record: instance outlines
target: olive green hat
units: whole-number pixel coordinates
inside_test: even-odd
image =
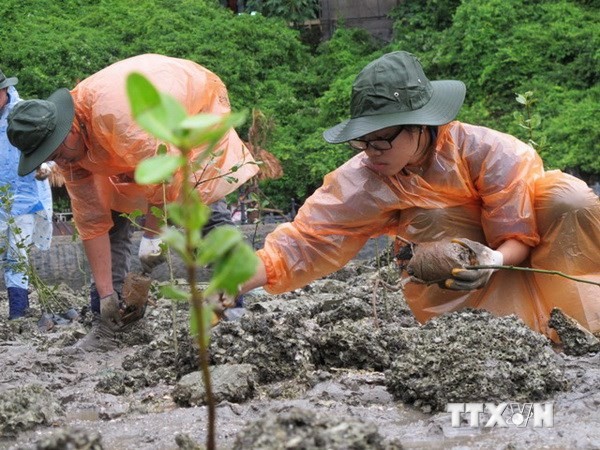
[[[74,102],[68,89],[63,88],[56,91],[45,100],[30,100],[18,102],[8,116],[8,122],[7,135],[10,142],[21,151],[18,172],[18,176],[24,176],[33,171],[49,157],[62,143],[71,129],[74,117]]]
[[[14,77],[7,78],[2,71],[1,69],[0,72],[0,89],[6,88],[7,87],[16,85],[18,82],[18,78]]]
[[[446,124],[454,119],[463,103],[466,91],[464,83],[457,80],[446,80],[430,81],[426,76],[418,59],[410,53],[401,51],[386,54],[367,65],[358,75],[353,83],[351,99],[351,118],[325,131],[322,135],[326,141],[332,143],[340,143],[355,139],[384,128],[399,125],[427,125],[434,126]]]

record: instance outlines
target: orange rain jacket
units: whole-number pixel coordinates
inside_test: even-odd
[[[456,122],[441,126],[430,163],[421,175],[405,171],[393,177],[383,176],[365,167],[366,155],[362,152],[325,177],[324,185],[307,200],[292,223],[282,224],[267,237],[264,248],[257,252],[267,270],[267,292],[276,293],[292,290],[339,269],[355,256],[368,239],[382,234],[399,235],[413,242],[435,241],[442,238],[465,237],[496,248],[505,240],[514,238],[534,248],[524,266],[552,270],[600,282],[600,203],[597,197],[582,181],[558,171],[544,172],[541,159],[531,147],[511,136],[489,129]],[[483,289],[472,291],[453,291],[410,283],[405,288],[406,300],[419,321],[424,322],[437,315],[467,307],[482,308],[499,315],[516,314],[532,328],[556,338],[547,325],[549,313],[556,305],[592,331],[600,331],[600,287],[573,281],[554,275],[498,270]]]
[[[148,203],[163,204],[163,191],[160,185],[143,186],[135,183],[133,177],[136,166],[140,161],[155,155],[160,141],[150,136],[137,125],[132,117],[126,91],[126,78],[133,70],[142,73],[161,91],[174,97],[183,105],[189,114],[205,113],[222,114],[231,112],[226,87],[215,74],[191,61],[152,54],[146,54],[120,61],[100,71],[79,83],[71,92],[75,106],[75,126],[81,130],[87,150],[86,158],[75,164],[61,167],[71,201],[75,222],[82,239],[91,239],[108,232],[112,225],[111,210],[128,213],[138,209],[145,211]],[[227,172],[233,165],[255,161],[232,128],[218,145],[215,152],[218,156],[205,167],[193,174],[190,181],[195,183],[199,180],[211,180],[198,185],[198,190],[204,202],[208,204],[215,202],[234,190],[254,175],[259,170],[255,164],[244,164],[235,174],[236,182],[231,183],[218,175]],[[167,201],[173,201],[179,193],[181,184],[181,174],[176,174],[166,190]],[[192,158],[198,155],[202,147],[193,152]],[[168,147],[168,152],[177,153],[176,149]]]

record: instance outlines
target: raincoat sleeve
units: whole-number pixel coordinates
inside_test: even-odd
[[[515,239],[531,247],[536,246],[540,241],[534,209],[535,187],[536,180],[543,176],[543,168],[542,161],[532,147],[509,135],[481,127],[464,127],[456,140],[463,149],[464,163],[470,177],[481,199],[481,220],[486,239],[491,247],[496,248],[503,242],[509,239]]]
[[[343,166],[326,176],[322,187],[313,194],[304,204],[293,222],[280,225],[266,239],[264,247],[257,252],[266,268],[267,278],[266,290],[271,293],[280,293],[303,286],[316,279],[338,270],[357,254],[370,237],[394,232],[397,213],[391,206],[394,202],[395,194],[377,175],[361,165],[359,157],[355,157]]]

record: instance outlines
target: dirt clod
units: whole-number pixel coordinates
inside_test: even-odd
[[[558,308],[554,308],[551,312],[550,319],[548,323],[549,327],[555,329],[560,338],[563,348],[564,353],[570,355],[581,356],[590,353],[595,353],[600,352],[600,339],[581,326],[576,320],[566,314]]]
[[[292,408],[286,411],[267,413],[259,420],[252,423],[239,433],[233,446],[233,450],[243,450],[252,448],[275,449],[279,448],[314,449],[329,449],[333,450],[352,449],[400,449],[401,446],[390,445],[384,446],[382,437],[374,424],[361,422],[360,420],[326,416],[298,408]]]
[[[397,398],[420,407],[426,411],[432,410],[443,411],[449,402],[502,402],[506,401],[527,402],[546,400],[555,392],[565,388],[566,384],[559,357],[555,354],[548,339],[530,329],[521,321],[514,316],[496,317],[484,310],[467,310],[443,315],[430,321],[417,332],[409,335],[407,349],[397,355],[397,359],[386,373],[386,384],[390,392]]]

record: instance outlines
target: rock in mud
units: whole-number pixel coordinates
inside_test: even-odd
[[[19,432],[31,429],[39,425],[49,425],[53,422],[58,419],[63,412],[61,407],[53,398],[50,392],[42,386],[38,385],[30,385],[8,390],[0,393],[0,435],[7,436],[15,435]]]
[[[330,450],[361,449],[369,450],[398,449],[403,448],[398,444],[384,444],[383,439],[375,425],[354,419],[349,419],[319,415],[314,412],[297,408],[292,408],[286,411],[265,413],[260,420],[252,423],[239,433],[233,446],[233,450],[243,450],[255,448],[268,449],[326,449]]]
[[[211,341],[211,355],[213,362],[218,365],[225,364],[251,364],[257,368],[259,381],[265,383],[277,381],[287,378],[291,378],[314,368],[312,355],[311,342],[318,328],[314,321],[308,320],[299,310],[292,310],[281,313],[273,312],[261,314],[246,314],[237,322],[224,322],[214,329]]]
[[[92,432],[76,429],[66,429],[57,431],[40,441],[36,445],[36,450],[103,450],[101,439],[101,435],[97,432]]]
[[[596,353],[600,352],[600,339],[583,327],[574,319],[566,314],[559,308],[554,308],[551,312],[550,319],[548,323],[549,327],[555,329],[563,345],[563,350],[565,354],[577,356],[582,356],[591,353]]]
[[[252,398],[255,389],[256,379],[253,366],[247,365],[230,365],[214,366],[210,367],[212,390],[215,402],[219,403],[223,401],[228,401],[234,403],[240,403]],[[202,377],[202,373],[198,371],[186,375],[178,382],[173,390],[172,396],[174,401],[179,405],[184,407],[206,405],[206,392]]]
[[[467,309],[462,311],[443,315],[428,322],[416,333],[408,334],[408,349],[399,354],[386,374],[386,385],[390,393],[402,401],[414,404],[427,412],[431,410],[444,411],[448,402],[535,402],[550,399],[554,393],[566,387],[560,357],[553,351],[548,339],[530,329],[516,316],[496,317],[485,311]]]

